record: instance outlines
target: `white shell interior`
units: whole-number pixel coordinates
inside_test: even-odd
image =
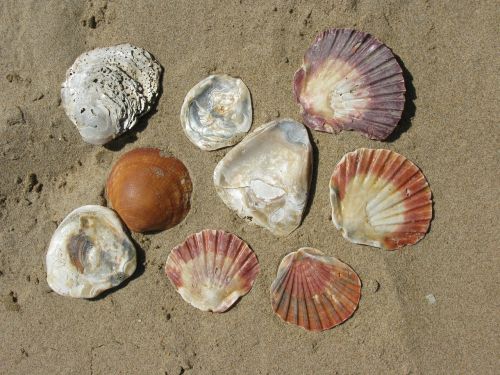
[[[161,67],[146,50],[128,44],[123,44],[115,46],[95,49],[80,55],[66,73],[66,79],[62,86],[61,92],[62,104],[68,116],[78,129],[84,141],[93,144],[104,144],[130,129],[136,124],[138,118],[149,111],[158,95],[161,71]]]
[[[303,211],[306,205],[312,170],[312,149],[306,129],[302,124],[290,119],[281,119],[263,125],[250,134],[239,144],[226,154],[216,167],[214,173],[214,182],[216,190],[226,205],[237,212],[241,218],[249,217],[255,223],[266,228],[276,235],[280,236],[289,234],[300,225]]]
[[[242,80],[228,75],[211,75],[198,83],[189,91],[185,99],[181,110],[180,119],[185,133],[191,142],[203,150],[213,150],[234,145],[239,142],[251,127],[252,119],[252,108],[250,92]]]
[[[93,298],[103,291],[118,285],[133,274],[136,268],[136,251],[134,245],[127,236],[118,217],[110,208],[93,205],[87,205],[72,211],[60,224],[53,235],[46,255],[47,281],[50,286],[57,294],[80,298]]]

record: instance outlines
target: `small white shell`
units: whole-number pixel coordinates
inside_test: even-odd
[[[261,126],[251,133],[239,144],[229,151],[216,167],[214,173],[214,183],[217,192],[226,205],[237,212],[241,218],[250,217],[253,222],[269,230],[274,234],[280,236],[289,234],[300,225],[303,211],[306,205],[311,178],[312,166],[312,149],[306,129],[302,124],[290,119],[283,119],[271,122]]]
[[[130,129],[136,124],[138,118],[149,111],[158,95],[161,67],[147,51],[129,44],[122,44],[115,46],[95,49],[80,55],[66,73],[66,79],[62,86],[61,92],[62,104],[67,115],[77,127],[84,141],[93,144],[104,144]]]
[[[185,133],[191,142],[203,150],[214,150],[234,145],[239,142],[251,127],[252,119],[252,109],[250,92],[242,80],[228,75],[211,75],[201,81],[190,90],[185,99],[181,110],[180,119]]]
[[[118,217],[110,208],[93,205],[88,205],[75,209],[60,224],[53,235],[46,255],[47,281],[50,287],[58,294],[78,298],[93,298],[103,291],[118,285],[133,274],[136,268],[136,251],[134,245],[127,236]]]

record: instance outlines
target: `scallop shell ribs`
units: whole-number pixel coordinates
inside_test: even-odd
[[[358,305],[361,294],[361,282],[357,274],[347,265],[336,258],[325,255],[319,250],[307,247],[291,253],[284,257],[279,267],[277,275],[271,286],[271,301],[274,312],[285,321],[310,331],[321,331],[329,329],[342,323],[352,316]]]
[[[330,197],[332,208],[332,220],[337,229],[341,230],[344,237],[351,242],[379,247],[391,250],[416,243],[423,238],[428,230],[432,216],[432,208],[431,191],[423,173],[411,162],[403,156],[389,150],[379,149],[362,149],[346,154],[336,166],[330,181]]]
[[[195,307],[203,311],[223,312],[230,308],[238,299],[250,291],[259,271],[259,264],[255,254],[244,241],[232,234],[219,230],[205,230],[190,236],[184,242],[173,249],[168,258],[165,268],[166,274],[183,299]]]

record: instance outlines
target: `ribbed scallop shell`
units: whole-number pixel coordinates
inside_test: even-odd
[[[183,299],[195,307],[203,311],[224,312],[232,306],[238,298],[248,293],[252,287],[260,268],[255,254],[246,243],[235,235],[219,230],[204,230],[188,237],[185,242],[174,248],[169,255],[165,268],[166,274]]]
[[[80,298],[93,298],[105,290],[118,285],[133,274],[136,268],[136,251],[133,244],[127,236],[119,219],[113,211],[105,207],[89,205],[74,209],[60,224],[53,235],[46,255],[47,281],[50,287],[58,294]]]
[[[400,120],[405,100],[405,86],[402,71],[391,50],[371,35],[356,30],[332,28],[321,33],[306,52],[303,65],[294,75],[294,91],[296,99],[301,108],[305,124],[315,130],[332,133],[344,130],[356,130],[371,139],[382,140],[390,135]]]
[[[432,216],[432,206],[431,191],[423,174],[418,167],[401,155],[389,150],[379,149],[362,149],[346,154],[336,166],[330,181],[330,196],[332,208],[332,219],[335,226],[342,231],[343,236],[351,242],[379,247],[391,250],[416,243],[423,238],[428,230]]]
[[[303,248],[289,254],[284,257],[279,267],[277,275],[271,286],[271,301],[273,310],[280,318],[289,323],[295,324],[309,331],[320,331],[329,329],[347,320],[357,308],[361,294],[361,282],[357,274],[347,265],[336,258],[325,255],[319,250],[311,248]]]
[[[252,119],[252,108],[250,92],[242,80],[223,74],[208,76],[194,86],[185,97],[181,111],[180,118],[183,129],[190,141],[202,150],[214,150],[233,145],[239,142],[251,127]]]
[[[94,144],[104,144],[123,133],[135,125],[139,117],[143,115],[150,110],[158,95],[161,71],[161,67],[151,55],[144,49],[127,44],[95,49],[80,55],[66,73],[66,79],[62,86],[61,92],[62,104],[68,116],[78,129],[84,141]]]

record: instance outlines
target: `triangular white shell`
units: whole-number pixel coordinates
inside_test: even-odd
[[[289,234],[300,225],[303,211],[306,205],[311,177],[312,165],[312,149],[306,129],[302,124],[290,119],[282,119],[263,125],[250,134],[239,144],[229,151],[216,167],[214,173],[214,182],[217,192],[226,205],[237,212],[241,218],[250,217],[253,222],[269,230],[274,234],[279,236]]]
[[[135,126],[138,118],[150,110],[158,95],[161,67],[148,52],[141,48],[126,44],[94,49],[79,56],[66,73],[66,79],[62,86],[61,92],[62,104],[67,115],[77,127],[84,141],[94,144],[104,144]]]

